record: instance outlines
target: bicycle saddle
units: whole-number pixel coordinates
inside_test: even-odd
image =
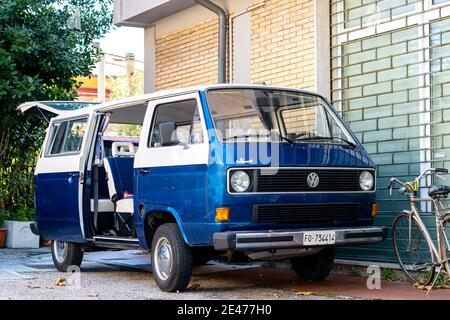
[[[440,197],[448,197],[446,196],[450,193],[450,189],[449,186],[445,185],[434,185],[430,187],[428,191],[429,196],[434,199]]]

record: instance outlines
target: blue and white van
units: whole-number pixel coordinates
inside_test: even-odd
[[[32,110],[50,119],[49,126],[35,170],[35,198],[36,220],[32,225],[33,232],[52,242],[52,254],[56,269],[65,272],[70,265],[81,265],[84,251],[93,247],[150,249],[154,280],[163,291],[185,290],[190,280],[193,265],[201,264],[216,256],[224,256],[228,261],[291,259],[293,267],[301,279],[318,280],[325,278],[331,270],[336,246],[382,242],[386,235],[386,228],[371,226],[376,210],[375,195],[376,185],[374,164],[355,136],[328,102],[319,94],[295,89],[262,85],[240,85],[220,84],[165,91],[102,104],[84,105],[80,103],[31,102],[18,106],[23,112]]]

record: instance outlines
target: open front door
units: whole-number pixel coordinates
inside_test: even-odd
[[[36,219],[41,236],[47,240],[57,240],[73,242],[85,242],[83,219],[83,189],[86,151],[92,130],[91,125],[93,116],[93,112],[88,109],[84,112],[76,115],[60,109],[65,105],[67,111],[67,104],[72,105],[72,109],[79,109],[81,104],[69,102],[49,103],[33,102],[24,104],[17,108],[23,112],[34,112],[48,119],[56,115],[60,115],[50,120],[49,126],[35,170],[34,184]]]
[[[44,239],[77,242],[84,242],[84,236],[82,195],[83,191],[86,143],[88,139],[90,123],[93,115],[87,114],[65,119],[56,119],[51,121],[50,128],[35,170],[35,202],[37,221],[41,235]]]

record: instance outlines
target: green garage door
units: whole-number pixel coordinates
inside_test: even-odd
[[[450,168],[450,0],[330,0],[331,35],[332,99],[336,108],[342,112],[344,118],[362,142],[377,165],[377,201],[379,205],[379,215],[374,223],[391,226],[394,214],[408,207],[408,202],[395,191],[391,199],[386,187],[391,176],[395,175],[402,179],[411,179],[430,166]],[[355,259],[394,261],[390,236],[385,242],[377,245],[339,249],[339,257]],[[434,218],[428,213],[426,217],[427,224],[434,230]],[[427,195],[427,182],[421,188],[422,196]],[[429,211],[425,204],[423,209]]]

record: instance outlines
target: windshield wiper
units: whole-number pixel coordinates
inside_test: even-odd
[[[293,145],[296,143],[291,139],[282,135],[279,135],[279,138],[288,142],[289,144]]]
[[[335,137],[317,136],[312,136],[310,137],[306,137],[298,140],[310,141],[319,140],[330,140],[328,141],[338,140],[344,142],[348,145],[353,148],[356,148],[356,144],[344,138],[340,137]]]
[[[233,139],[246,138],[246,139],[252,137],[269,137],[269,134],[244,134],[240,135],[236,135],[222,138],[224,139],[222,140],[225,141]]]

